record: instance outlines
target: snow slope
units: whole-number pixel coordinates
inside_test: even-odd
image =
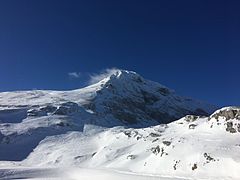
[[[82,131],[85,124],[92,124],[103,127],[125,126],[128,127],[146,127],[172,121],[181,117],[187,114],[199,114],[206,115],[213,111],[216,107],[202,102],[178,96],[174,91],[157,83],[146,80],[134,72],[122,70],[118,70],[101,81],[85,88],[71,91],[42,91],[38,90],[32,91],[6,92],[0,93],[0,123],[0,131],[4,136],[0,145],[0,160],[22,160],[27,157],[30,152],[37,146],[37,144],[47,136],[62,134],[71,131]]]
[[[156,176],[152,176],[126,172],[117,171],[115,170],[97,169],[75,168],[19,168],[11,169],[7,168],[7,169],[0,170],[0,177],[2,180],[17,179],[35,179],[33,180],[39,179],[66,180],[91,180],[95,179],[102,180],[124,180],[128,179],[135,180],[184,180],[183,178],[179,177],[170,177]]]
[[[92,172],[96,175],[106,177],[106,174],[115,179],[122,179],[127,176],[132,178],[140,179],[139,174],[142,179],[170,177],[188,179],[206,179],[210,178],[217,179],[240,179],[240,161],[240,107],[229,107],[218,110],[213,113],[216,107],[203,102],[179,96],[172,90],[160,84],[144,79],[133,71],[118,70],[108,77],[97,83],[87,87],[71,91],[32,91],[6,92],[0,93],[0,177],[7,179],[24,176],[28,177],[45,178],[43,174],[49,174],[49,177],[58,178],[58,171],[65,180],[69,178],[68,169],[72,169],[78,178],[83,176],[76,171],[87,171],[85,178],[94,178]]]
[[[96,132],[94,127],[89,127],[83,132],[70,132],[63,135],[49,137],[44,139],[25,160],[20,163],[25,166],[56,167],[69,167],[107,168],[146,174],[160,174],[166,176],[172,175],[183,177],[220,178],[222,177],[240,179],[240,145],[239,141],[240,137],[240,108],[225,108],[220,111],[227,112],[224,116],[219,116],[219,111],[209,117],[187,116],[169,124],[137,129],[124,129],[120,127],[105,129]],[[229,119],[226,118],[226,114],[230,114],[236,110],[236,115]],[[230,129],[229,123],[233,125]]]
[[[146,128],[125,128],[121,127],[107,128],[99,128],[92,125],[86,125],[82,132],[76,131],[71,131],[60,135],[46,137],[34,150],[27,158],[19,162],[2,161],[0,164],[0,173],[4,178],[25,176],[34,177],[42,172],[47,171],[48,177],[53,175],[58,176],[58,172],[65,173],[60,175],[66,179],[70,177],[85,179],[97,178],[99,176],[103,178],[116,179],[130,178],[143,179],[164,179],[164,177],[170,177],[173,179],[240,179],[240,145],[239,141],[240,135],[240,108],[234,107],[228,107],[218,110],[209,117],[202,117],[189,115],[171,123],[164,125],[159,125]]]

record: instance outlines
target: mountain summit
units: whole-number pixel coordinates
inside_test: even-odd
[[[84,88],[70,91],[32,91],[10,92],[0,93],[0,109],[13,109],[17,111],[21,111],[26,116],[27,111],[35,112],[35,114],[41,115],[39,114],[54,113],[55,109],[65,103],[72,104],[73,107],[68,107],[69,109],[79,107],[79,108],[92,116],[96,116],[100,119],[111,119],[111,122],[106,123],[102,120],[102,124],[99,120],[98,122],[90,121],[102,126],[113,126],[117,125],[136,126],[147,126],[162,123],[167,123],[180,118],[186,115],[190,114],[207,116],[215,110],[217,107],[206,103],[177,95],[174,91],[158,83],[147,80],[142,77],[133,71],[119,70],[114,70],[111,74],[98,82],[97,83]],[[52,108],[45,108],[47,106],[52,106]],[[42,112],[44,108],[47,112]]]
[[[206,103],[188,98],[183,97],[179,96],[172,90],[158,83],[147,80],[143,78],[135,72],[123,70],[118,70],[108,77],[96,84],[101,87],[96,91],[96,95],[92,100],[89,107],[94,112],[104,116],[107,114],[112,116],[122,122],[129,124],[134,124],[146,122],[149,123],[166,123],[182,117],[188,114],[201,115],[207,116],[216,109],[216,107]]]
[[[61,172],[64,179],[72,172],[72,167],[97,168],[109,168],[129,172],[168,176],[198,179],[213,179],[240,178],[239,173],[240,168],[239,161],[240,113],[239,107],[228,107],[215,111],[216,107],[200,101],[180,96],[174,91],[158,83],[147,80],[134,72],[123,70],[116,70],[103,77],[96,83],[84,88],[68,91],[46,91],[42,90],[9,92],[0,92],[0,179],[23,179],[31,173],[31,177],[38,177],[43,174],[52,176],[51,172],[57,173]],[[70,168],[66,172],[63,168]]]

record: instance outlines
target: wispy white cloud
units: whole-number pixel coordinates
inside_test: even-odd
[[[70,78],[80,78],[81,76],[81,72],[69,72],[68,75]]]
[[[89,85],[96,83],[113,74],[120,69],[114,68],[108,68],[104,70],[99,73],[90,74],[90,78],[88,82]]]

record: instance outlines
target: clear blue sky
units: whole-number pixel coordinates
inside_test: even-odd
[[[240,105],[240,1],[228,0],[191,0],[187,1],[173,0],[123,0],[119,1],[107,0],[64,0],[6,0],[0,2],[0,91],[7,91],[31,89],[74,89],[85,85],[89,74],[101,71],[106,68],[116,67],[124,69],[136,71],[144,77],[158,82],[176,90],[179,94],[196,98],[220,105]],[[71,78],[67,75],[71,72],[82,73],[78,78]]]

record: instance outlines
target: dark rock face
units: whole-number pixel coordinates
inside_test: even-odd
[[[172,105],[166,104],[166,106],[160,101],[167,101],[166,99],[162,100],[160,96],[144,91],[137,92],[137,91],[133,94],[126,94],[126,96],[122,96],[117,94],[115,94],[107,99],[102,101],[100,105],[103,109],[98,110],[99,104],[97,103],[98,99],[94,99],[89,105],[85,105],[85,107],[90,107],[95,113],[104,115],[109,114],[113,115],[117,119],[123,122],[128,122],[131,124],[135,124],[139,122],[144,119],[150,122],[161,123],[168,123],[178,119],[188,114],[206,115],[205,116],[209,115],[208,113],[202,110],[191,111],[183,107],[174,105],[174,102]],[[100,96],[103,94],[111,94],[112,90],[107,89],[107,92],[102,92]],[[173,114],[169,112],[171,109],[176,112]]]
[[[112,115],[115,117],[115,118],[120,120],[124,122],[132,124],[137,123],[137,119],[135,115],[130,113],[124,112],[117,112]]]
[[[142,120],[143,119],[150,120],[154,120],[156,124],[157,122],[162,123],[167,123],[177,119],[178,118],[180,118],[180,116],[177,117],[169,115],[167,112],[161,112],[163,111],[159,108],[155,108],[151,107],[152,102],[157,100],[156,99],[152,97],[148,100],[146,100],[146,97],[142,99],[136,97],[136,99],[132,98],[127,98],[129,99],[123,98],[118,97],[104,102],[104,106],[105,114],[112,114],[115,118],[120,120],[124,122],[128,122],[132,124],[136,123]]]
[[[78,112],[79,108],[79,105],[77,103],[71,102],[66,102],[61,104],[57,107],[58,106],[49,105],[41,107],[39,107],[31,109],[28,110],[27,113],[28,116],[47,116],[48,114],[49,113],[57,115],[69,115]]]
[[[144,111],[144,107],[142,103],[136,102],[131,101],[131,99],[127,99],[123,98],[124,99],[117,98],[115,98],[104,102],[103,106],[105,112],[100,112],[98,113],[103,113],[103,115],[108,114],[112,114],[115,118],[120,120],[123,122],[127,122],[131,124],[136,123],[138,122],[136,121],[142,117],[146,117],[147,116],[143,113]]]
[[[153,94],[149,93],[150,92],[144,91],[142,90],[141,92],[145,103],[148,104],[152,104],[158,101],[159,100],[161,100]]]

